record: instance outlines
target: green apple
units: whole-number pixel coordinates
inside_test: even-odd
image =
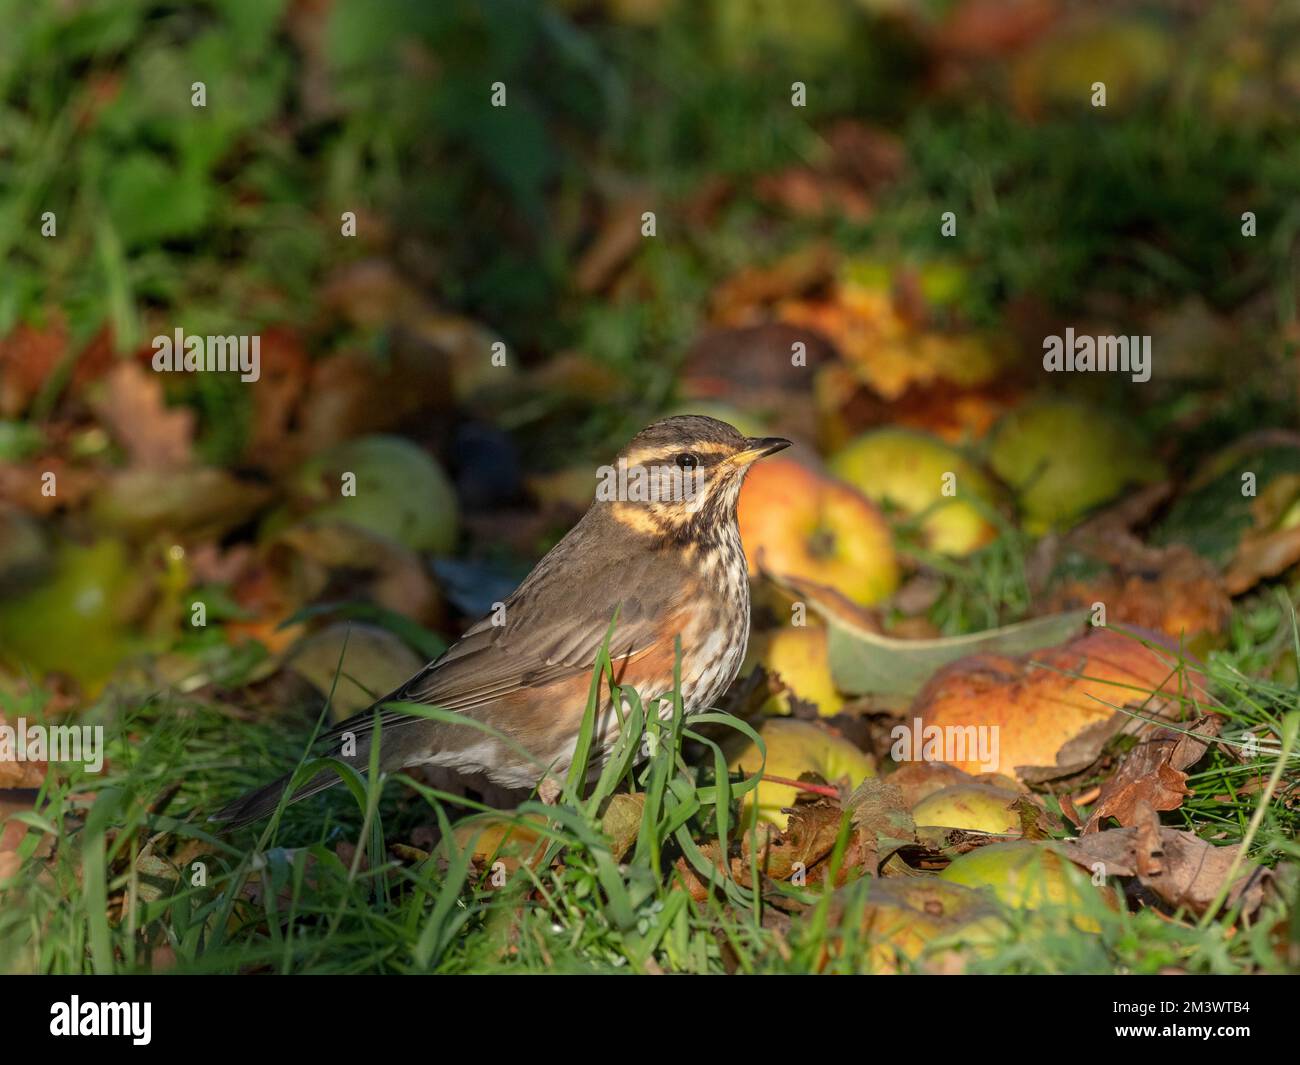
[[[993,539],[997,532],[973,500],[978,500],[986,507],[991,507],[996,497],[991,480],[957,449],[921,432],[887,427],[858,437],[830,460],[831,471],[879,504],[894,507],[909,517],[924,514],[921,525],[927,544],[934,550],[951,555],[965,555]]]
[[[1129,485],[1154,483],[1165,476],[1164,466],[1148,449],[1140,433],[1129,422],[1116,415],[1071,400],[1045,399],[1028,402],[1005,416],[993,431],[988,458],[995,473],[1015,491],[1027,531],[1037,534],[1070,527],[1091,509],[1114,499]]]
[[[458,505],[453,485],[436,460],[415,444],[396,436],[378,435],[352,440],[308,461],[298,472],[291,487],[300,509],[310,509],[313,520],[344,522],[378,534],[416,551],[445,555],[454,548],[458,530]]]

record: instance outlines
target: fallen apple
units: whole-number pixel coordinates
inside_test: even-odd
[[[822,969],[844,960],[850,948],[865,948],[863,969],[875,973],[894,973],[917,964],[933,963],[946,970],[963,964],[965,957],[986,951],[1009,934],[1009,925],[981,892],[931,876],[910,876],[857,882],[836,892],[830,905],[829,924],[838,933],[827,938]]]
[[[147,582],[132,568],[122,544],[115,540],[102,540],[87,547],[67,542],[55,550],[51,574],[46,580],[21,594],[8,597],[0,607],[0,658],[17,667],[41,675],[52,672],[65,673],[91,689],[102,683],[135,646],[128,623],[149,592]]]
[[[996,499],[991,481],[959,451],[923,433],[893,428],[870,432],[856,439],[831,459],[829,469],[879,504],[895,507],[908,517],[924,514],[921,527],[928,546],[947,555],[964,555],[993,539],[997,532],[971,498],[981,501],[988,508]]]
[[[997,834],[1020,834],[1020,816],[1015,804],[1021,797],[1019,792],[977,783],[951,785],[932,793],[916,805],[911,811],[914,822],[919,826],[934,826]]]
[[[1107,107],[1130,108],[1168,78],[1175,53],[1166,30],[1152,21],[1110,16],[1101,19],[1091,14],[1084,14],[1065,20],[1049,35],[1022,52],[1011,66],[1011,83],[1013,102],[1020,114],[1035,118],[1051,108],[1097,106],[1095,85],[1104,85],[1109,95],[1101,100]]]
[[[1067,912],[1071,923],[1081,931],[1098,932],[1101,924],[1087,911],[1100,904],[1114,906],[1113,892],[1093,886],[1089,877],[1077,866],[1047,845],[1028,841],[1011,841],[983,846],[955,858],[939,876],[945,881],[973,888],[988,888],[1004,904],[1016,909]]]
[[[753,774],[762,768],[765,775],[797,781],[803,773],[812,773],[831,783],[846,777],[851,787],[855,787],[868,776],[875,776],[875,766],[870,756],[848,741],[813,722],[778,717],[765,720],[758,731],[766,747],[766,764],[757,746],[749,742],[729,763],[730,770]],[[743,798],[742,821],[747,824],[752,821],[756,809],[758,820],[785,829],[790,816],[782,810],[792,806],[802,793],[794,787],[765,780]]]
[[[541,828],[545,826],[545,818],[535,814],[512,818],[504,814],[486,813],[472,816],[457,823],[452,832],[457,849],[472,848],[472,859],[480,865],[501,862],[507,871],[515,871],[525,860],[534,867],[539,862],[545,848]]]
[[[452,484],[438,463],[420,447],[399,437],[377,435],[350,441],[310,460],[301,468],[290,487],[299,511],[309,509],[316,520],[344,522],[378,534],[415,551],[439,554],[450,552],[455,545],[458,527],[457,499]]]
[[[1181,709],[1181,701],[1198,691],[1195,672],[1184,678],[1175,668],[1173,651],[1156,651],[1136,638],[1097,628],[1062,645],[1020,656],[974,655],[942,668],[920,691],[912,708],[916,722],[908,759],[941,760],[973,774],[992,770],[1024,780],[1025,768],[1063,766],[1058,756],[1069,743],[1090,730],[1098,731],[1098,751],[1115,719],[1133,721],[1117,708],[1137,707],[1145,719]],[[1072,768],[1081,769],[1095,758],[1095,752],[1081,764]]]
[[[1070,526],[1091,509],[1118,496],[1127,485],[1154,483],[1166,474],[1162,463],[1153,456],[1130,422],[1108,412],[1068,400],[1042,399],[1025,404],[1006,415],[993,431],[988,457],[993,471],[1015,491],[1027,531],[1037,534]]]
[[[875,604],[891,594],[898,582],[898,569],[889,528],[877,508],[859,491],[794,460],[776,457],[755,465],[748,473],[739,501],[739,528],[751,576],[764,571],[778,577],[789,576],[829,586],[859,605]]]
[[[789,627],[751,637],[748,656],[750,665],[760,665],[789,689],[774,695],[763,705],[763,713],[786,716],[792,712],[792,698],[812,704],[822,716],[833,716],[843,708],[845,701],[831,681],[826,629],[821,626],[810,625]]]

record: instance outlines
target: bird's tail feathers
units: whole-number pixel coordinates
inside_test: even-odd
[[[243,827],[270,815],[280,803],[281,796],[291,782],[292,774],[287,774],[267,784],[250,791],[210,816],[208,821],[221,823],[231,829]],[[287,804],[292,804],[330,788],[341,779],[336,772],[325,771],[318,774],[291,796]]]
[[[363,774],[367,771],[370,747],[374,736],[375,710],[394,698],[398,692],[376,702],[372,707],[336,725],[318,739],[331,756],[347,762]],[[239,828],[270,815],[279,804],[281,795],[290,784],[293,774],[287,774],[247,793],[210,816],[209,821],[222,823],[229,828]],[[341,779],[335,771],[323,771],[302,786],[289,798],[288,803],[295,803],[330,788]],[[381,768],[387,771],[401,767],[406,750],[403,741],[407,738],[399,733],[382,742]],[[421,720],[383,709],[381,715],[382,729],[391,729],[399,725]],[[351,735],[355,753],[344,755],[341,750],[343,737]]]

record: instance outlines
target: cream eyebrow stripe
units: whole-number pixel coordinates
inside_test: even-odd
[[[685,452],[713,456],[726,456],[732,454],[732,449],[723,444],[709,443],[701,443],[680,446],[667,450],[660,448],[642,448],[628,454],[625,459],[628,466],[641,465],[672,465],[677,454]]]

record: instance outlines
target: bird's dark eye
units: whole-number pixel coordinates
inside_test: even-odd
[[[676,456],[676,465],[683,470],[690,470],[695,468],[700,465],[700,461],[698,457],[691,453],[681,453]]]

